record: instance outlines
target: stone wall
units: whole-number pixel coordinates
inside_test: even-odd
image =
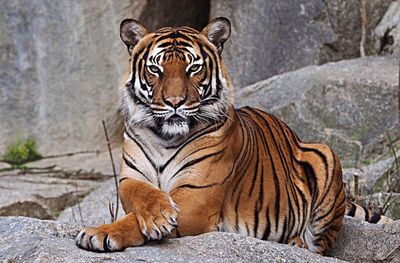
[[[152,1],[124,0],[120,1],[92,0],[85,1],[71,0],[50,1],[5,0],[0,7],[0,122],[0,154],[4,152],[7,144],[19,139],[34,137],[37,141],[41,152],[47,155],[72,151],[105,149],[105,143],[101,120],[106,120],[112,139],[117,142],[121,139],[122,123],[119,117],[119,99],[118,88],[128,70],[128,58],[125,46],[119,38],[119,25],[122,19],[129,17],[143,21],[151,30],[160,27],[186,24],[200,29],[208,23],[209,1]]]
[[[242,87],[284,72],[295,70],[305,66],[358,57],[359,53],[359,45],[361,38],[361,27],[360,0],[331,0],[327,1],[313,0],[272,0],[268,1],[258,0],[243,1],[237,0],[211,0],[211,18],[219,16],[229,17],[232,23],[232,38],[226,43],[224,54],[225,62],[232,76],[237,89]],[[367,54],[375,54],[373,35],[373,31],[386,11],[392,0],[368,0],[368,17],[366,50]]]

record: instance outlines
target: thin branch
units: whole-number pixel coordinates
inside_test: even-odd
[[[84,225],[84,221],[83,219],[80,203],[78,199],[78,203],[77,206],[78,204],[78,209],[82,225],[83,223]],[[78,186],[77,180],[75,178],[75,183],[74,183],[75,185],[75,189],[77,195],[79,191]]]
[[[113,202],[109,202],[108,205],[109,211],[111,218],[111,222],[115,222],[116,218],[115,214],[114,213],[114,204]]]
[[[360,198],[359,189],[359,177],[357,173],[354,173],[354,189],[355,201],[358,205],[359,203],[359,196]]]
[[[365,46],[367,34],[368,21],[367,2],[367,0],[361,0],[361,8],[360,8],[362,24],[361,22],[361,32],[360,51],[360,55],[361,57],[365,57],[366,55],[365,50]]]
[[[111,162],[115,181],[116,193],[116,206],[115,213],[113,212],[112,220],[114,221],[117,220],[119,207],[119,190],[118,179],[116,171],[113,157],[111,149],[111,146],[107,130],[106,125],[104,120],[102,120],[103,127],[105,134],[108,148]]]
[[[390,205],[390,201],[392,197],[393,193],[394,192],[390,192],[390,194],[386,201],[383,205],[381,209],[382,215],[385,215]]]

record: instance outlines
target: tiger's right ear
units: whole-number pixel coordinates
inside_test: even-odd
[[[141,39],[147,34],[149,33],[149,32],[146,27],[139,22],[133,19],[126,19],[121,22],[120,27],[120,36],[122,40],[127,46],[129,54],[131,54],[134,47],[139,41]]]

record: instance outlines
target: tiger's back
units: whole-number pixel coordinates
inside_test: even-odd
[[[244,108],[237,111],[239,121],[238,125],[243,132],[243,140],[236,143],[241,143],[239,157],[236,163],[236,174],[225,196],[223,215],[228,215],[223,218],[222,231],[237,232],[267,240],[273,240],[282,243],[290,243],[294,242],[298,245],[307,247],[312,251],[321,252],[334,243],[341,225],[345,211],[345,198],[343,187],[340,162],[335,154],[326,145],[302,143],[287,125],[273,116],[252,108]]]

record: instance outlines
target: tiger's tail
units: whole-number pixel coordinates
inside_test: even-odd
[[[346,208],[345,215],[352,217],[375,224],[384,224],[389,223],[394,221],[390,218],[379,214],[370,210],[369,210],[364,207],[354,203],[347,201],[346,204]]]

